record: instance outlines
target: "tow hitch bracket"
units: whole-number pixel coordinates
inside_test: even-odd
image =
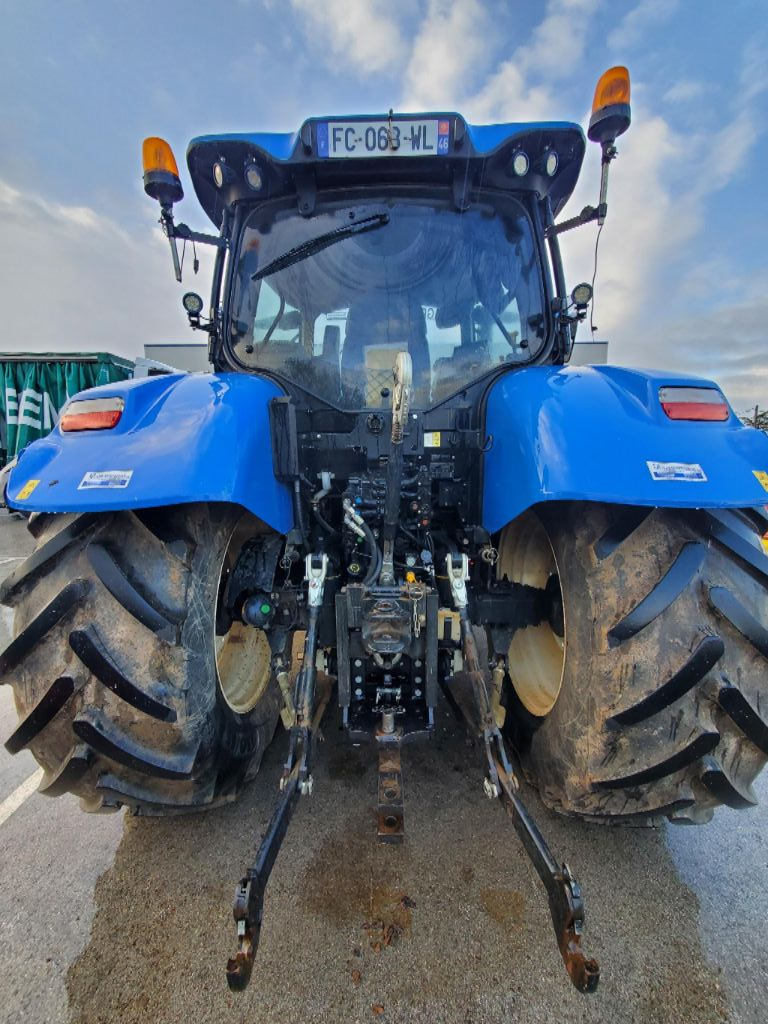
[[[378,785],[377,838],[380,843],[402,843],[405,833],[403,783],[402,778],[401,753],[402,731],[396,727],[398,707],[381,708],[381,722],[375,736],[378,747]]]
[[[475,639],[469,615],[466,582],[469,577],[469,564],[467,555],[449,555],[445,561],[453,600],[459,615],[465,674],[471,682],[480,724],[486,760],[487,773],[484,782],[484,792],[492,799],[499,798],[510,817],[523,846],[546,889],[555,934],[566,969],[574,986],[582,993],[594,992],[598,986],[600,971],[597,961],[586,957],[581,946],[584,918],[584,905],[579,885],[566,864],[559,866],[536,824],[516,792],[519,787],[514,771],[509,761],[481,668]]]

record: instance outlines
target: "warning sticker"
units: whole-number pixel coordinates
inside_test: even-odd
[[[695,464],[660,462],[647,461],[646,463],[653,479],[659,481],[707,482],[707,477],[702,468],[699,464]]]
[[[754,469],[753,473],[759,482],[766,491],[768,491],[768,472],[755,470]]]
[[[22,501],[29,497],[40,483],[40,479],[30,479],[24,486],[17,495],[15,500]]]
[[[430,447],[439,448],[441,445],[441,432],[436,431],[434,432],[425,432],[424,437],[424,447],[426,448]]]
[[[129,484],[133,474],[133,470],[112,470],[110,471],[90,471],[85,474],[77,488],[80,489],[95,489],[99,488],[114,489],[121,489],[126,488]]]

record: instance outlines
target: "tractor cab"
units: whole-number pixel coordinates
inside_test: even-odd
[[[449,197],[416,196],[378,190],[329,196],[309,221],[277,202],[271,209],[257,208],[244,221],[230,292],[227,343],[232,357],[249,369],[274,373],[345,410],[386,406],[397,352],[408,351],[413,365],[413,403],[423,408],[456,392],[468,381],[508,364],[528,362],[542,353],[547,341],[544,270],[538,258],[533,226],[522,202],[509,196],[482,199],[462,213],[456,210]],[[299,252],[320,236],[333,241],[324,251],[269,273],[269,265],[286,252]]]
[[[583,158],[584,136],[573,124],[512,124],[483,127],[469,125],[457,113],[308,120],[296,135],[255,134],[194,139],[188,150],[189,169],[201,204],[227,240],[230,255],[221,291],[212,298],[221,315],[214,350],[216,367],[260,373],[345,411],[388,407],[396,354],[407,351],[412,363],[412,407],[424,409],[446,400],[476,380],[528,363],[562,361],[570,343],[557,316],[563,281],[556,246],[546,242],[547,229],[573,190]]]

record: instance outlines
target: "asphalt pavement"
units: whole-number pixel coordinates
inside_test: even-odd
[[[47,799],[31,791],[36,765],[30,754],[0,755],[0,1021],[28,1024],[119,1022],[250,1024],[258,1022],[438,1022],[470,1024],[497,1022],[667,1022],[765,1024],[768,959],[763,937],[768,898],[763,882],[768,866],[768,776],[758,781],[761,807],[743,814],[722,808],[704,828],[635,829],[587,826],[547,812],[528,788],[522,794],[556,853],[569,862],[584,888],[588,917],[584,948],[602,964],[601,989],[588,998],[572,990],[555,945],[543,890],[503,812],[483,797],[481,760],[450,717],[442,714],[435,742],[403,751],[407,840],[401,847],[375,844],[376,761],[373,749],[347,747],[332,714],[326,717],[312,797],[301,802],[269,885],[258,961],[250,988],[243,995],[228,992],[223,969],[235,946],[231,907],[234,884],[247,866],[270,816],[284,751],[284,735],[270,748],[258,779],[238,804],[209,813],[165,820],[83,814],[74,798]],[[0,575],[7,574],[31,547],[25,525],[0,512]],[[12,694],[0,688],[0,736],[5,739],[15,725]],[[10,616],[5,609],[0,624],[0,648],[7,643]]]

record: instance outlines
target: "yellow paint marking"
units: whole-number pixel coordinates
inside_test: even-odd
[[[40,483],[40,479],[32,479],[28,481],[17,495],[15,500],[22,501],[29,497]],[[768,489],[767,485],[766,489]]]
[[[763,488],[768,492],[768,472],[755,470],[753,473]]]

